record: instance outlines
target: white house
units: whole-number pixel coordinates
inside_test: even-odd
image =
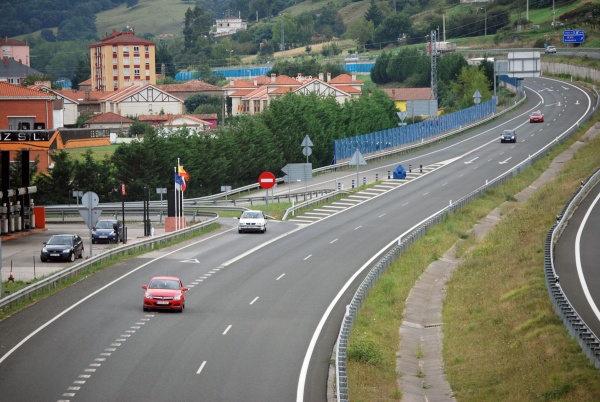
[[[182,100],[166,92],[151,84],[147,84],[139,86],[134,85],[112,92],[108,93],[100,100],[102,113],[112,112],[124,116],[131,116],[161,114],[166,114],[179,115],[183,113],[184,104]]]
[[[214,34],[215,37],[231,35],[235,33],[240,30],[247,30],[247,22],[241,18],[229,17],[222,19],[216,19],[216,31]]]

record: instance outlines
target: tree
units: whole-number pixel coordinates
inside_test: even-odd
[[[351,23],[347,30],[345,35],[347,38],[354,39],[360,47],[364,49],[365,45],[369,42],[373,40],[374,34],[374,25],[372,21],[358,19]]]
[[[374,36],[374,41],[384,46],[390,43],[395,43],[400,35],[404,34],[411,35],[412,31],[412,20],[407,14],[402,13],[398,14],[392,14],[385,18],[381,24],[375,29]]]
[[[40,34],[43,39],[49,42],[55,42],[56,40],[56,36],[52,30],[50,29],[45,28],[41,30]]]
[[[474,100],[473,95],[477,89],[481,94],[481,101],[484,102],[492,98],[492,94],[490,90],[490,84],[485,75],[477,66],[470,66],[468,67],[463,67],[461,72],[451,84],[451,90],[455,93],[457,98],[456,103],[456,109],[464,109],[474,105]]]
[[[71,86],[75,89],[79,89],[79,84],[84,81],[90,78],[91,69],[89,57],[83,57],[78,60],[73,77],[71,79]]]
[[[37,186],[36,200],[36,204],[41,205],[46,205],[65,204],[70,202],[70,194],[74,189],[72,181],[73,167],[73,163],[68,153],[64,150],[54,151],[52,157],[54,164],[48,175],[43,173],[35,175],[32,184]],[[61,192],[56,190],[61,188]]]
[[[365,20],[368,21],[372,22],[375,28],[376,28],[380,25],[384,18],[384,17],[379,9],[376,4],[374,0],[370,0],[370,6],[365,15]]]
[[[202,37],[209,37],[214,17],[213,13],[209,11],[205,12],[202,8],[197,5],[192,9],[188,8],[185,14],[183,33],[185,40],[185,50],[193,50],[196,46],[196,42]]]
[[[155,62],[158,70],[164,64],[165,68],[164,75],[169,77],[173,77],[176,72],[176,68],[173,62],[173,55],[169,52],[167,44],[161,40],[156,48]]]

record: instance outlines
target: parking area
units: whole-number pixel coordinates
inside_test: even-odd
[[[19,232],[8,235],[2,236],[1,251],[2,263],[0,270],[2,281],[7,281],[11,276],[16,281],[27,281],[54,273],[73,263],[59,261],[41,262],[40,253],[44,242],[48,240],[52,235],[68,233],[77,234],[83,239],[84,247],[84,258],[89,257],[91,250],[92,255],[96,255],[110,248],[117,247],[117,244],[100,243],[92,244],[88,227],[82,223],[74,223],[54,224],[50,223],[43,229],[36,229],[26,232]],[[144,234],[144,229],[141,222],[126,223],[127,243],[137,242],[147,238]],[[153,227],[155,236],[164,234],[164,226]]]

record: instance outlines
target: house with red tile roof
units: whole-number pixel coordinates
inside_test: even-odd
[[[126,116],[131,116],[135,117],[146,114],[168,114],[179,115],[183,113],[183,101],[151,84],[141,85],[143,86],[133,85],[112,92],[104,93],[100,100],[101,110],[102,113],[111,112]]]
[[[163,114],[158,115],[142,115],[138,116],[138,121],[144,123],[150,124],[161,129],[165,133],[170,133],[186,127],[190,132],[194,132],[196,133],[211,130],[211,123],[200,118],[200,115],[188,114],[177,115]],[[216,121],[216,115],[214,115],[215,119]]]
[[[395,103],[397,109],[401,112],[406,112],[408,116],[438,116],[438,105],[436,99],[432,99],[431,90],[430,88],[384,88],[383,90]]]
[[[222,97],[224,96],[223,91],[220,87],[197,80],[189,81],[179,84],[167,84],[157,85],[158,88],[184,101],[194,95],[204,95]]]
[[[327,72],[327,80],[321,72],[318,78],[305,77],[300,74],[295,78],[284,75],[277,76],[273,74],[261,85],[256,78],[253,82],[242,80],[230,80],[229,84],[222,87],[226,94],[231,99],[232,115],[251,114],[256,114],[265,110],[272,100],[289,92],[305,94],[314,93],[324,97],[331,96],[335,97],[338,102],[342,103],[349,99],[360,96],[364,82],[356,79],[356,73],[349,74],[343,74],[332,79],[331,74]]]
[[[123,133],[128,132],[129,128],[135,121],[135,120],[110,112],[106,113],[92,114],[90,118],[86,120],[84,124],[86,128],[92,128],[97,129],[102,128],[111,130],[111,132],[119,133]]]
[[[0,82],[0,129],[9,130],[18,130],[51,129],[56,128],[54,121],[53,110],[53,104],[56,99],[55,95],[41,91],[3,82]]]
[[[37,90],[52,94],[56,97],[54,104],[54,122],[57,127],[75,127],[79,115],[78,108],[79,104],[77,100],[64,94],[60,91],[52,89],[49,82],[40,83],[36,81],[36,84],[28,87],[28,88]]]

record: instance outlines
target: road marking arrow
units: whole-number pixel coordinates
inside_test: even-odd
[[[474,158],[473,159],[469,161],[465,161],[464,163],[466,164],[470,164],[472,163],[480,157],[476,157]]]
[[[196,259],[188,259],[190,260],[185,260],[179,262],[186,263],[198,263],[200,262]]]

